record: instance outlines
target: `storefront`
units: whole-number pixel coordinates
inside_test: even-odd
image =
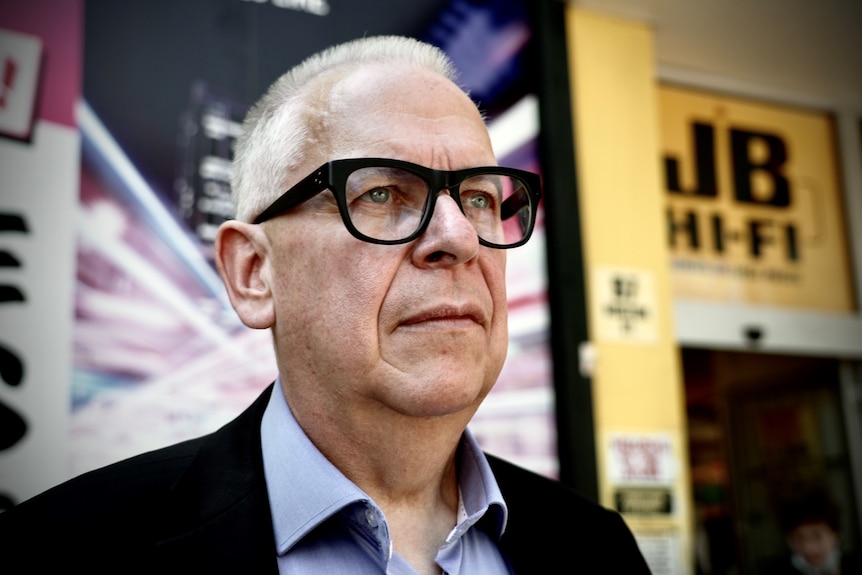
[[[667,82],[659,87],[668,230],[674,296],[676,300],[687,412],[687,430],[700,563],[715,573],[759,573],[787,552],[780,524],[781,512],[792,499],[813,488],[827,492],[841,510],[841,533],[845,551],[858,551],[859,444],[858,359],[862,337],[858,329],[858,301],[846,227],[845,186],[837,125],[842,119],[832,111],[783,100],[738,97],[705,88],[694,90]],[[736,340],[721,341],[717,327],[736,324]]]
[[[800,92],[770,84],[776,75],[761,66],[761,82],[740,80],[735,74],[758,73],[756,57],[734,63],[729,50],[702,32],[724,30],[727,23],[680,7],[675,13],[616,5],[616,15],[588,1],[568,4],[566,22],[577,177],[589,322],[589,359],[591,367],[600,500],[624,513],[656,573],[765,573],[768,565],[788,552],[778,521],[785,501],[812,488],[826,492],[838,504],[843,551],[859,552],[862,485],[862,408],[862,315],[859,307],[862,234],[862,96],[826,95],[818,84]],[[685,55],[667,48],[686,43],[699,47]],[[758,41],[768,48],[774,39],[766,33]]]

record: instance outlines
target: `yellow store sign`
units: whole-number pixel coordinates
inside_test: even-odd
[[[779,106],[663,85],[659,91],[667,230],[671,256],[674,297],[830,311],[855,311],[853,296],[835,138],[831,117],[824,113]]]

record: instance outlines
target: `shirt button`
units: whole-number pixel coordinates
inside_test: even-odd
[[[376,527],[378,523],[377,516],[374,509],[368,508],[365,511],[365,515],[368,525],[372,527]]]

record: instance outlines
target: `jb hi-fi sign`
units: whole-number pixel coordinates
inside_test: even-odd
[[[675,297],[839,311],[854,310],[835,135],[831,117],[825,113],[768,104],[663,85],[660,96],[667,235],[671,256]]]

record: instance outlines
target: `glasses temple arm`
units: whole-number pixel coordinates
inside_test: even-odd
[[[281,214],[306,201],[315,195],[326,189],[328,185],[327,180],[324,176],[324,170],[320,169],[310,174],[291,188],[286,191],[271,204],[260,214],[253,221],[254,224],[260,224]]]

